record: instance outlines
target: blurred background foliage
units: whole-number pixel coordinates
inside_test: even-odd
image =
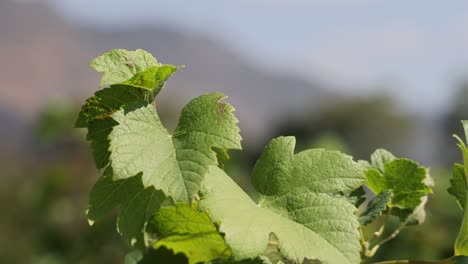
[[[115,213],[90,227],[85,216],[88,194],[98,175],[91,158],[89,148],[85,141],[85,132],[72,128],[81,102],[97,90],[98,76],[85,66],[88,60],[111,48],[147,49],[164,62],[188,65],[170,80],[167,88],[157,99],[159,112],[163,121],[172,130],[176,125],[181,107],[192,97],[205,92],[220,91],[232,97],[227,100],[236,107],[244,140],[243,151],[232,151],[230,160],[224,161],[224,167],[247,192],[253,192],[250,182],[250,171],[268,141],[274,136],[293,135],[297,137],[297,151],[313,147],[341,150],[359,159],[368,159],[374,149],[382,147],[394,152],[397,156],[413,158],[430,167],[436,185],[427,205],[427,220],[422,226],[408,228],[396,239],[385,245],[373,260],[396,259],[441,259],[453,255],[452,245],[457,234],[462,215],[455,202],[446,192],[453,162],[461,162],[461,156],[452,137],[452,133],[463,134],[459,120],[468,118],[468,81],[451,84],[456,92],[446,110],[429,115],[404,110],[394,93],[370,93],[365,96],[339,92],[318,81],[305,80],[289,73],[269,71],[239,56],[226,45],[207,35],[178,31],[168,26],[140,26],[106,29],[75,24],[56,12],[48,5],[33,1],[0,1],[0,56],[9,63],[0,64],[0,160],[1,172],[0,263],[123,263],[124,255],[132,249],[115,231]],[[421,95],[421,104],[432,104]],[[373,233],[372,225],[365,232]]]

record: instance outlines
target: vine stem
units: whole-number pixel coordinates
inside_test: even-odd
[[[385,213],[383,223],[381,227],[375,232],[374,233],[373,237],[368,240],[369,244],[371,244],[374,240],[379,238],[383,233],[385,229],[386,224],[387,224],[391,214],[392,208],[389,208],[387,212]]]
[[[151,95],[153,102],[152,100],[152,104],[155,110],[156,110],[156,102],[155,98],[154,93],[153,91],[150,91],[150,97]]]
[[[374,232],[373,236],[369,239],[368,243],[370,244],[371,243],[376,239],[380,237],[383,233],[385,229],[385,225],[384,224],[375,232]]]
[[[383,243],[385,243],[397,236],[399,232],[403,229],[404,226],[400,226],[397,230],[388,237],[370,247],[372,243],[382,235],[385,229],[387,223],[390,216],[391,211],[391,207],[384,216],[384,220],[382,225],[380,226],[378,230],[374,232],[372,237],[367,241],[365,241],[362,231],[362,229],[360,229],[361,233],[361,239],[364,241],[361,241],[361,245],[363,246],[364,250],[364,255],[367,257],[373,257]]]
[[[395,238],[406,226],[405,224],[401,224],[392,234],[388,236],[384,239],[380,241],[376,244],[372,247],[374,248],[376,247],[378,248],[384,244]],[[403,262],[401,263],[406,263],[404,262]]]

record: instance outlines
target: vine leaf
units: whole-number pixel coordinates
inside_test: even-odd
[[[142,71],[131,77],[128,72],[124,74],[126,78],[131,78],[122,84],[117,83],[118,79],[106,80],[110,87],[104,89],[96,92],[95,96],[88,98],[82,107],[76,120],[75,127],[80,128],[88,128],[87,140],[91,142],[91,147],[97,168],[100,169],[105,168],[109,161],[109,141],[108,137],[112,129],[117,123],[111,117],[112,114],[126,106],[133,103],[144,102],[151,103],[162,88],[167,80],[179,67],[171,65],[162,65],[154,66],[148,69],[145,68],[146,65],[141,65],[137,63],[133,65]],[[131,53],[132,51],[119,50],[107,53],[90,63],[102,72],[105,69],[113,69],[115,74],[119,69],[115,66],[96,66],[98,62],[103,64],[111,61],[106,54],[110,54],[126,52]]]
[[[99,57],[89,64],[103,74],[101,85],[111,85],[99,91],[84,104],[77,119],[76,127],[88,127],[87,139],[90,141],[97,167],[105,171],[92,190],[88,208],[88,217],[91,222],[95,221],[114,207],[120,206],[121,210],[118,220],[118,230],[132,242],[144,242],[137,245],[145,245],[143,230],[146,223],[160,207],[170,205],[176,202],[190,202],[199,189],[205,172],[210,165],[218,165],[217,154],[221,154],[226,158],[228,149],[241,149],[240,137],[236,119],[232,113],[235,108],[221,101],[226,97],[219,93],[205,94],[194,99],[184,107],[177,127],[173,135],[169,134],[159,118],[155,107],[154,98],[163,87],[166,81],[179,67],[160,64],[147,52],[140,50],[132,51],[114,50]]]
[[[109,88],[98,91],[93,97],[87,99],[80,112],[75,127],[86,127],[96,119],[103,119],[124,106],[136,101],[147,100],[151,102],[160,91],[169,77],[180,67],[169,65],[160,64],[151,54],[143,50],[130,51],[122,49],[114,49],[98,57],[88,64],[98,72],[102,72],[101,83],[101,87],[110,86]]]
[[[389,206],[397,206],[395,207],[414,209],[421,203],[421,198],[432,191],[430,188],[424,181],[426,179],[427,171],[424,167],[420,166],[415,162],[408,159],[397,159],[385,165],[385,169],[383,174],[374,169],[367,172],[368,180],[368,185],[373,192],[378,193],[387,189],[393,190],[394,195]]]
[[[155,243],[151,245],[154,249],[165,247],[172,250],[174,254],[181,253],[185,255],[189,260],[189,264],[193,264],[202,262],[204,263],[217,258],[227,258],[230,254],[230,250],[223,238],[218,232],[208,216],[205,212],[200,212],[186,204],[177,204],[176,206],[166,207],[160,209],[153,217],[148,224],[147,232],[151,234],[157,234],[158,239]]]
[[[371,200],[367,206],[365,211],[360,215],[359,220],[360,224],[362,225],[366,225],[370,223],[379,216],[382,212],[382,211],[386,210],[387,205],[390,201],[393,195],[392,191],[390,190],[384,190]]]
[[[378,194],[386,190],[390,190],[394,193],[387,205],[392,208],[392,214],[399,216],[400,221],[407,222],[408,218],[414,213],[416,209],[421,210],[420,204],[423,204],[425,197],[432,191],[428,183],[428,172],[426,168],[411,160],[403,158],[395,158],[392,154],[387,151],[381,150],[377,150],[371,157],[373,168],[365,171],[367,182],[366,184],[373,193]]]
[[[278,240],[278,248],[286,258],[301,264],[304,259],[315,259],[328,263],[356,263],[360,262],[359,224],[354,213],[356,209],[341,193],[349,193],[362,185],[365,179],[360,166],[348,156],[336,151],[326,151],[321,149],[307,150],[294,155],[295,137],[281,137],[271,141],[255,166],[253,173],[253,182],[261,197],[257,204],[220,169],[212,166],[207,173],[201,191],[200,209],[207,211],[213,221],[220,223],[220,232],[224,233],[226,242],[230,247],[235,260],[253,258],[263,254],[268,246],[268,240],[272,232]]]

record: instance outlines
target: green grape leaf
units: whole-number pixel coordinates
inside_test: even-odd
[[[467,192],[467,181],[465,175],[464,166],[460,164],[454,164],[453,167],[453,175],[451,179],[450,178],[450,183],[451,187],[447,191],[456,198],[458,204],[462,210],[465,210],[466,206]]]
[[[166,80],[176,71],[177,67],[170,65],[164,65],[160,67],[156,66],[151,68],[146,71],[142,72],[124,84],[116,84],[95,93],[95,96],[88,99],[82,107],[75,124],[75,127],[88,127],[87,140],[91,142],[91,147],[97,168],[101,169],[105,167],[109,161],[109,135],[112,129],[117,123],[110,117],[113,113],[127,105],[138,102],[146,102],[150,103],[154,100],[154,96],[161,90]],[[150,92],[141,88],[145,86],[154,90]]]
[[[378,149],[372,153],[371,156],[371,163],[373,167],[377,169],[381,172],[383,173],[385,169],[386,164],[396,159],[396,158],[393,154],[388,151],[384,149]]]
[[[224,233],[226,242],[230,247],[235,260],[253,258],[263,254],[271,243],[277,243],[279,251],[288,259],[300,263],[305,259],[315,259],[328,263],[356,263],[360,262],[359,224],[355,215],[356,208],[341,193],[348,194],[362,185],[365,180],[361,167],[348,156],[336,151],[328,151],[321,149],[307,150],[294,155],[295,137],[281,137],[271,141],[255,166],[253,173],[253,182],[255,187],[261,194],[260,200],[257,204],[220,169],[212,166],[206,175],[201,192],[200,209],[207,211],[213,221],[220,224],[220,232]],[[273,232],[278,242],[268,240]]]
[[[109,85],[121,83],[128,80],[138,73],[142,72],[151,67],[160,65],[156,59],[149,53],[140,49],[134,51],[130,51],[123,49],[115,49],[101,55],[89,63],[90,66],[97,71],[103,73],[100,83],[101,87],[104,87]]]
[[[185,106],[182,112],[178,126],[173,135],[169,134],[161,122],[155,108],[154,98],[162,88],[167,80],[179,67],[159,64],[149,53],[141,50],[132,51],[120,50],[113,50],[92,61],[90,65],[98,71],[103,73],[102,84],[111,86],[99,91],[84,104],[77,119],[76,126],[89,128],[87,138],[91,143],[94,158],[99,169],[106,168],[103,176],[96,184],[91,193],[88,211],[89,221],[93,222],[116,206],[120,206],[121,210],[118,220],[118,231],[133,242],[145,242],[143,232],[145,224],[158,209],[174,201],[189,202],[198,191],[205,172],[210,165],[218,165],[217,154],[227,157],[227,149],[241,149],[239,130],[237,126],[237,120],[232,113],[235,108],[221,101],[226,97],[219,93],[205,94],[194,99]]]
[[[393,194],[391,190],[384,190],[371,200],[367,206],[366,210],[359,216],[359,221],[361,225],[366,225],[370,223],[375,219],[381,214],[381,212],[385,210],[392,197]]]
[[[378,194],[385,190],[389,189],[393,191],[393,197],[388,205],[391,207],[396,207],[402,209],[406,209],[413,210],[419,206],[422,202],[422,198],[433,191],[426,183],[427,175],[427,169],[421,166],[417,163],[409,159],[399,158],[387,163],[384,167],[384,171],[382,174],[378,169],[373,169],[365,171],[367,178],[367,185],[374,193]]]
[[[169,77],[178,69],[182,67],[159,64],[155,58],[150,54],[143,50],[129,51],[121,49],[116,49],[102,55],[90,62],[90,66],[99,72],[103,73],[101,81],[103,86],[111,86],[109,88],[98,91],[93,97],[87,99],[80,112],[76,122],[75,127],[86,127],[96,119],[102,119],[106,118],[114,112],[131,103],[144,100],[151,102],[160,91]]]
[[[387,205],[391,210],[391,214],[397,216],[404,225],[408,225],[421,224],[425,219],[425,205],[427,201],[427,194],[431,193],[430,182],[431,180],[428,174],[428,170],[412,160],[401,158],[397,158],[389,152],[383,149],[379,149],[371,155],[371,161],[372,167],[365,170],[367,180],[366,184],[373,193],[380,194],[385,191],[391,190],[393,195]]]
[[[174,254],[181,253],[185,255],[189,260],[189,264],[193,264],[203,262],[207,262],[217,258],[224,258],[230,256],[230,250],[221,235],[220,235],[208,216],[205,212],[200,212],[186,204],[177,204],[176,206],[166,207],[160,209],[153,217],[148,224],[147,229],[148,233],[157,235],[158,239],[152,246],[155,249],[165,247],[172,250]]]

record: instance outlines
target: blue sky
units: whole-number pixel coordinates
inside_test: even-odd
[[[184,31],[209,34],[226,44],[251,62],[277,71],[286,72],[314,80],[319,79],[336,85],[337,89],[345,92],[366,94],[382,90],[396,96],[410,110],[420,112],[434,112],[444,110],[451,99],[457,83],[464,76],[468,77],[468,1],[462,0],[441,1],[437,0],[291,0],[179,1],[174,1],[48,0],[53,7],[75,21],[106,27],[127,27],[149,24],[169,26]]]

